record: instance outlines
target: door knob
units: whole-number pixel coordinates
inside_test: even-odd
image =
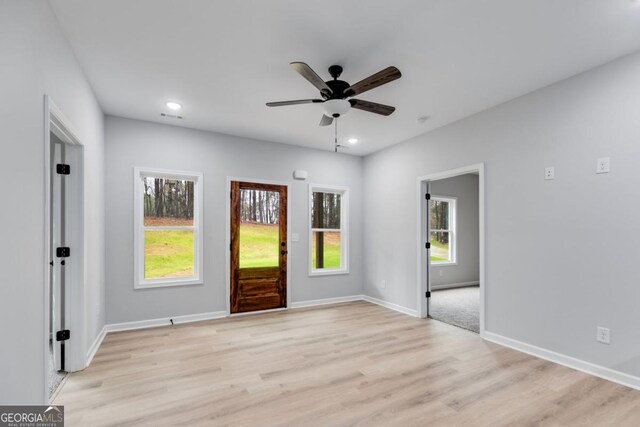
[[[281,255],[286,255],[288,252],[289,251],[283,250],[281,251]]]

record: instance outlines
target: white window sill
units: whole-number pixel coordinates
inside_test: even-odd
[[[309,273],[309,277],[319,276],[340,275],[344,275],[349,274],[349,270],[347,269],[332,269],[328,270],[313,270]]]
[[[459,264],[456,262],[433,262],[432,260],[431,265],[433,267],[445,267],[452,266],[456,266]]]
[[[177,279],[176,280],[148,281],[134,285],[134,289],[149,289],[163,287],[174,287],[181,286],[200,285],[204,283],[203,280],[197,279],[193,279],[181,280]]]

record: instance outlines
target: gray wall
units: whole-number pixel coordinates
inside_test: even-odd
[[[433,263],[431,269],[432,275],[431,279],[432,289],[451,287],[450,285],[479,283],[479,176],[474,174],[466,174],[459,176],[431,182],[430,191],[432,195],[456,197],[456,238],[457,256],[455,265],[439,266]]]
[[[637,335],[640,322],[640,220],[640,62],[640,54],[634,54],[367,157],[364,164],[364,209],[365,294],[413,309],[418,307],[416,284],[417,210],[416,177],[482,162],[486,169],[486,328],[490,332],[634,375],[640,375],[640,340]],[[611,156],[611,174],[595,175],[596,158]],[[611,346],[595,342],[597,325],[611,328]],[[544,166],[555,166],[556,180],[544,181]],[[382,279],[387,279],[386,289],[379,286]]]
[[[0,179],[3,183],[0,222],[3,226],[1,233],[0,258],[0,322],[3,343],[0,347],[0,404],[44,404],[45,388],[44,356],[47,337],[45,333],[44,244],[44,95],[49,94],[67,118],[85,146],[85,247],[88,253],[85,258],[86,340],[87,350],[104,324],[104,260],[103,115],[84,76],[60,31],[56,18],[46,1],[0,1],[0,94],[4,102],[0,102],[0,128],[2,132],[3,165],[0,169]]]
[[[293,302],[341,296],[360,295],[362,291],[362,170],[362,158],[340,154],[254,140],[172,126],[112,117],[107,117],[105,127],[107,169],[106,174],[107,244],[107,323],[115,323],[226,310],[225,256],[228,249],[225,232],[226,220],[225,202],[228,197],[226,180],[228,176],[268,180],[289,181],[292,185],[289,200],[291,211],[290,232],[300,233],[300,242],[290,244],[291,280],[290,287]],[[135,166],[202,172],[204,177],[204,285],[133,290],[133,170]],[[308,185],[310,183],[349,186],[350,193],[350,274],[324,277],[308,277],[307,265],[308,245]],[[292,174],[294,169],[308,170],[308,181],[293,181]]]

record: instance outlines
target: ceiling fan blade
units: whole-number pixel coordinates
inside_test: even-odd
[[[276,102],[270,102],[266,103],[267,106],[272,107],[281,106],[294,105],[303,104],[316,103],[320,103],[324,102],[324,100],[318,99],[306,99],[304,100],[280,101]]]
[[[331,89],[322,79],[310,66],[303,62],[293,62],[289,65],[303,77],[307,80],[319,90],[323,93],[325,93],[329,95],[333,93]]]
[[[395,66],[391,66],[352,85],[344,91],[346,96],[355,96],[377,87],[398,79],[401,77],[401,73]]]
[[[352,107],[357,109],[386,116],[388,116],[395,111],[395,107],[377,103],[356,99],[349,100]]]
[[[328,126],[332,124],[333,122],[333,117],[330,117],[326,115],[323,115],[321,120],[319,124],[319,126]]]

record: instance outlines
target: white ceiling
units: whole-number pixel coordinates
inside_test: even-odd
[[[404,74],[401,79],[361,95],[362,99],[396,106],[396,112],[387,118],[354,109],[340,121],[339,138],[358,137],[361,141],[349,153],[365,155],[462,118],[640,49],[640,3],[627,0],[330,0],[314,2],[295,0],[183,0],[50,0],[61,25],[106,114],[179,125],[277,142],[332,150],[333,127],[319,128],[322,106],[315,104],[268,108],[264,102],[317,97],[318,91],[288,66],[291,61],[305,61],[328,81],[327,67],[336,63],[346,68],[341,78],[352,83],[393,64]],[[166,99],[183,103],[182,122],[160,117]],[[425,124],[415,123],[418,116],[430,116]]]

